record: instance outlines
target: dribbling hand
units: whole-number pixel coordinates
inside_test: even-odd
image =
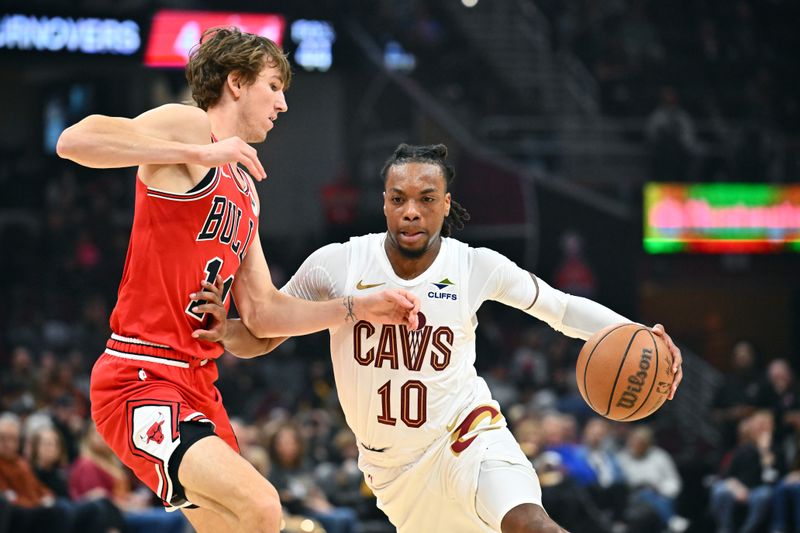
[[[673,362],[672,373],[674,374],[674,378],[671,390],[668,396],[668,400],[672,400],[683,377],[682,364],[682,357],[680,349],[676,346],[669,335],[665,331],[664,326],[660,324],[656,324],[652,329],[653,333],[657,335],[663,339],[667,345],[673,358]]]
[[[250,174],[255,180],[260,181],[267,177],[266,173],[261,163],[258,158],[257,151],[250,145],[240,138],[234,136],[217,142],[201,146],[200,148],[198,164],[210,168],[216,167],[228,163],[240,163],[245,166]]]
[[[419,298],[410,292],[399,289],[391,289],[351,299],[353,306],[352,312],[354,320],[364,320],[375,323],[396,324],[402,324],[414,331],[418,326],[418,313],[420,305]]]
[[[227,332],[227,312],[221,297],[223,290],[223,282],[222,277],[218,275],[213,285],[204,280],[201,282],[202,290],[198,292],[190,294],[190,298],[199,302],[197,306],[193,307],[192,311],[202,314],[210,314],[210,319],[208,325],[208,329],[198,329],[193,331],[192,338],[213,342],[221,343],[224,339]]]

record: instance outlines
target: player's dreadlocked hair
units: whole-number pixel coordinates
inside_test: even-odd
[[[393,166],[412,162],[438,165],[441,169],[445,180],[445,192],[448,192],[449,188],[455,177],[455,170],[452,164],[446,160],[447,154],[447,148],[444,144],[428,145],[410,145],[403,143],[398,146],[391,157],[387,159],[381,171],[382,179],[385,185],[389,169]],[[455,230],[463,229],[465,223],[470,219],[470,215],[464,207],[451,198],[451,204],[449,213],[443,223],[441,233],[442,237],[450,237]]]

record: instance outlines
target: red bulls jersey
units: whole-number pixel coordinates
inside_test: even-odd
[[[208,318],[191,310],[199,302],[191,301],[188,295],[199,290],[203,279],[213,282],[218,274],[224,281],[224,299],[226,310],[230,305],[229,293],[236,272],[254,239],[258,238],[258,201],[252,180],[243,170],[231,165],[211,169],[196,187],[184,194],[171,193],[146,186],[137,178],[134,220],[117,303],[111,316],[112,339],[107,346],[117,349],[133,350],[137,353],[163,356],[170,350],[202,359],[218,357],[224,351],[219,344],[197,340],[190,336],[194,329],[206,327]]]

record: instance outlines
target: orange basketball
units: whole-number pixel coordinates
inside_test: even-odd
[[[582,396],[592,409],[604,417],[618,421],[635,421],[650,415],[663,405],[671,389],[674,377],[672,370],[673,359],[665,342],[648,328],[638,324],[627,323],[609,326],[596,333],[586,341],[578,357],[576,372],[577,383]]]

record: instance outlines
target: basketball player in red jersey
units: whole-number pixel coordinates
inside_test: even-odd
[[[247,143],[263,142],[280,114],[288,110],[284,95],[292,75],[285,55],[271,40],[234,29],[219,28],[206,32],[191,55],[185,72],[197,107],[167,104],[132,119],[92,115],[62,132],[57,149],[60,156],[91,168],[138,167],[134,220],[127,258],[111,323],[112,336],[93,369],[91,385],[92,416],[100,433],[124,463],[163,500],[168,510],[181,509],[199,532],[242,531],[278,532],[281,512],[277,491],[238,454],[237,442],[214,383],[217,378],[216,358],[223,352],[222,345],[198,339],[196,331],[208,326],[211,316],[206,314],[209,304],[197,298],[195,291],[218,279],[224,293],[221,298],[227,308],[231,289],[244,325],[260,338],[304,334],[360,319],[416,326],[418,301],[413,295],[399,290],[314,303],[286,296],[274,288],[258,236],[259,200],[252,182],[267,177],[254,148]]]

